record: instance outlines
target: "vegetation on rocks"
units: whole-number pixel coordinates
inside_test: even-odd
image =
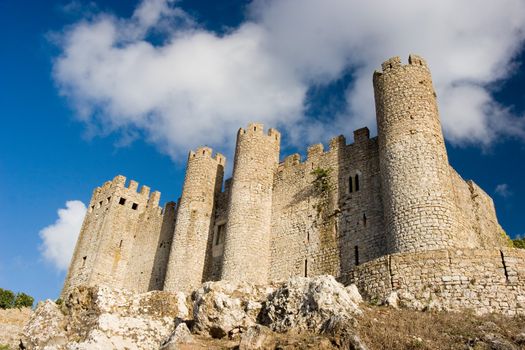
[[[525,249],[525,238],[517,238],[512,240],[513,246],[513,247],[523,249]]]

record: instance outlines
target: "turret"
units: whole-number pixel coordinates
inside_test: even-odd
[[[438,112],[435,92],[432,84],[431,75],[426,63],[422,58],[411,54],[408,65],[402,65],[399,57],[391,58],[382,64],[382,72],[375,72],[373,78],[375,96],[382,185],[381,187],[387,238],[387,249],[389,253],[438,249],[453,245],[453,236],[458,227],[457,211],[455,205],[447,155]]]
[[[149,281],[143,283],[134,277],[130,277],[129,266],[138,228],[142,225],[145,213],[149,213],[149,217],[161,217],[161,210],[158,206],[161,192],[155,192],[150,196],[149,187],[144,186],[137,193],[138,183],[132,180],[125,186],[126,180],[124,176],[118,175],[112,181],[108,181],[94,190],[75,248],[62,293],[62,298],[74,287],[80,285],[109,285],[119,288],[125,287],[136,290],[147,290]],[[146,247],[142,248],[143,255],[147,255]]]
[[[273,178],[279,162],[280,133],[273,129],[269,129],[268,133],[264,132],[262,124],[251,123],[246,130],[241,128],[238,132],[232,181],[226,227],[223,264],[221,278],[226,280],[243,281],[258,283],[266,283],[268,276],[270,257],[270,236]]]
[[[178,209],[175,229],[164,286],[164,290],[171,291],[190,291],[200,286],[202,282],[205,264],[206,252],[212,229],[214,213],[214,205],[216,196],[221,190],[226,158],[218,153],[212,157],[212,148],[202,147],[189,153],[182,195]]]

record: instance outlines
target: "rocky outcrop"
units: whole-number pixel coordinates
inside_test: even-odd
[[[31,316],[32,312],[30,308],[15,308],[13,309],[0,309],[0,348],[3,346],[8,346],[13,349],[18,347],[19,341],[22,335],[22,331],[24,326],[27,322]]]
[[[273,349],[284,345],[292,347],[314,343],[325,349],[354,346],[359,343],[352,331],[356,316],[361,313],[358,305],[362,299],[354,286],[345,287],[330,276],[321,276],[313,278],[292,278],[285,283],[261,286],[245,283],[231,283],[224,281],[204,283],[190,298],[181,293],[153,292],[138,294],[106,287],[80,287],[73,290],[61,306],[51,301],[40,303],[25,330],[24,345],[29,349],[81,350],[96,349],[155,349],[226,348],[237,346],[243,349]]]
[[[154,349],[159,347],[163,340],[168,338],[175,329],[175,323],[177,319],[187,319],[188,315],[187,303],[184,295],[179,293],[151,292],[140,294],[134,294],[127,291],[111,289],[107,287],[98,287],[94,288],[78,287],[72,291],[63,305],[58,305],[49,300],[38,305],[34,314],[24,329],[25,338],[24,345],[30,349]]]

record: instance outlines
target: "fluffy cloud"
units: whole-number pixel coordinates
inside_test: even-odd
[[[62,93],[71,100],[80,118],[93,129],[106,133],[116,131],[128,136],[140,132],[164,151],[176,157],[199,144],[231,146],[235,129],[254,119],[288,130],[297,142],[325,141],[330,136],[366,125],[374,127],[374,108],[371,74],[387,57],[415,52],[425,57],[433,70],[446,137],[456,143],[491,144],[500,134],[525,138],[525,122],[494,101],[490,87],[511,75],[515,65],[514,59],[525,39],[525,3],[521,0],[488,0],[484,1],[448,0],[433,3],[416,0],[362,2],[357,0],[256,0],[249,4],[246,22],[222,35],[203,29],[171,1],[143,0],[131,18],[124,19],[105,14],[80,22],[65,30],[61,42],[62,53],[54,63],[54,77]],[[346,93],[347,108],[323,123],[305,118],[306,93],[310,87],[328,84],[349,70],[354,78]],[[156,35],[166,39],[160,43],[149,39]]]
[[[80,200],[66,201],[66,208],[62,208],[58,210],[58,218],[55,223],[44,228],[39,233],[42,240],[41,252],[45,260],[51,263],[60,271],[67,271],[71,259],[78,235],[80,231],[84,216],[86,212],[86,207]]]

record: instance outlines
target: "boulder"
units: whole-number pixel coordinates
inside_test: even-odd
[[[159,348],[160,344],[174,332],[176,319],[188,318],[188,311],[183,294],[162,292],[157,291],[137,294],[128,291],[102,287],[80,287],[73,290],[67,298],[61,308],[50,300],[38,305],[34,315],[25,329],[25,339],[30,349],[41,349],[52,346],[56,349],[137,349],[152,349]]]
[[[195,292],[193,296],[194,301],[193,306],[194,331],[199,334],[209,335],[214,338],[222,338],[226,336],[233,336],[244,331],[255,324],[263,302],[274,289],[269,286],[257,286],[247,283],[242,282],[238,283],[231,283],[227,281],[220,281],[216,282],[205,282],[202,287]]]
[[[362,299],[355,287],[346,288],[335,280],[333,276],[325,275],[311,278],[293,277],[273,292],[265,303],[260,317],[261,323],[278,332],[285,332],[291,329],[311,331],[317,333],[321,332],[330,334],[342,324],[344,329],[355,322],[354,316],[362,314],[358,304]]]

